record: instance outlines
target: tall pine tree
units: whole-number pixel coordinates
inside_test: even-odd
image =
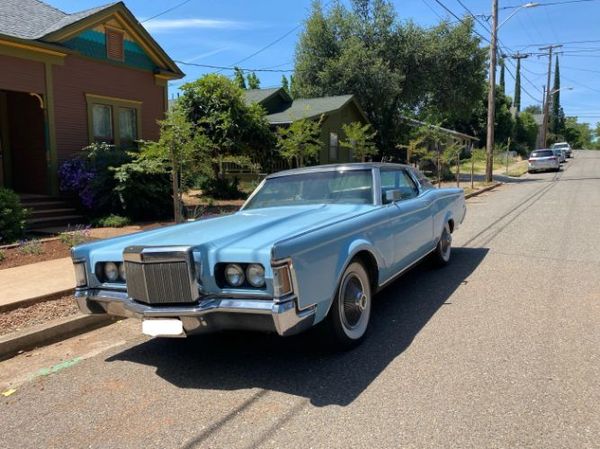
[[[520,112],[521,104],[521,58],[517,58],[516,74],[515,78],[514,101],[514,106],[517,112]]]
[[[246,84],[243,71],[238,67],[234,67],[234,82],[238,87],[242,89],[246,89]]]
[[[551,131],[555,134],[559,134],[562,129],[561,111],[560,100],[560,78],[559,59],[556,55],[554,80],[552,100],[552,109],[550,119],[550,127]]]
[[[505,93],[505,62],[503,58],[501,58],[499,63],[500,67],[500,71],[499,88],[504,95]]]
[[[290,91],[289,82],[286,76],[284,75],[282,75],[281,84],[281,86],[289,95]]]

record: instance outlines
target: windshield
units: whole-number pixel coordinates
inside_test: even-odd
[[[329,171],[298,174],[267,179],[263,185],[249,201],[243,209],[251,209],[295,205],[324,204],[373,204],[372,181],[372,173],[370,169],[364,170]]]

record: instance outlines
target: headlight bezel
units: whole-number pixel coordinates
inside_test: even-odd
[[[263,291],[267,289],[267,282],[265,266],[259,262],[218,262],[214,268],[214,274],[216,283],[219,288],[225,290],[248,290]],[[263,285],[253,285],[248,278],[248,268],[252,265],[259,265],[265,272]],[[241,269],[240,274],[243,273],[243,282],[236,284],[229,282],[227,274],[227,268],[230,266],[236,266]]]
[[[126,284],[126,277],[124,276],[125,270],[124,263],[120,261],[111,261],[107,261],[97,262],[95,266],[95,273],[96,277],[100,283],[107,284]],[[109,264],[114,264],[116,268],[117,277],[114,279],[109,278],[106,272],[106,266]]]

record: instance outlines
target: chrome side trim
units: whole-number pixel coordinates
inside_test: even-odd
[[[434,248],[418,259],[391,276],[386,280],[379,284],[378,289],[379,290],[383,288],[395,280],[407,271],[414,267],[416,265],[436,250],[437,242],[436,240],[436,245]]]

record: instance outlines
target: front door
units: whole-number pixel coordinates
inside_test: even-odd
[[[33,193],[42,194],[47,193],[47,174],[45,117],[41,102],[39,98],[28,93],[8,91],[6,95],[6,99],[8,119],[8,136],[11,166],[12,189],[21,193]]]

